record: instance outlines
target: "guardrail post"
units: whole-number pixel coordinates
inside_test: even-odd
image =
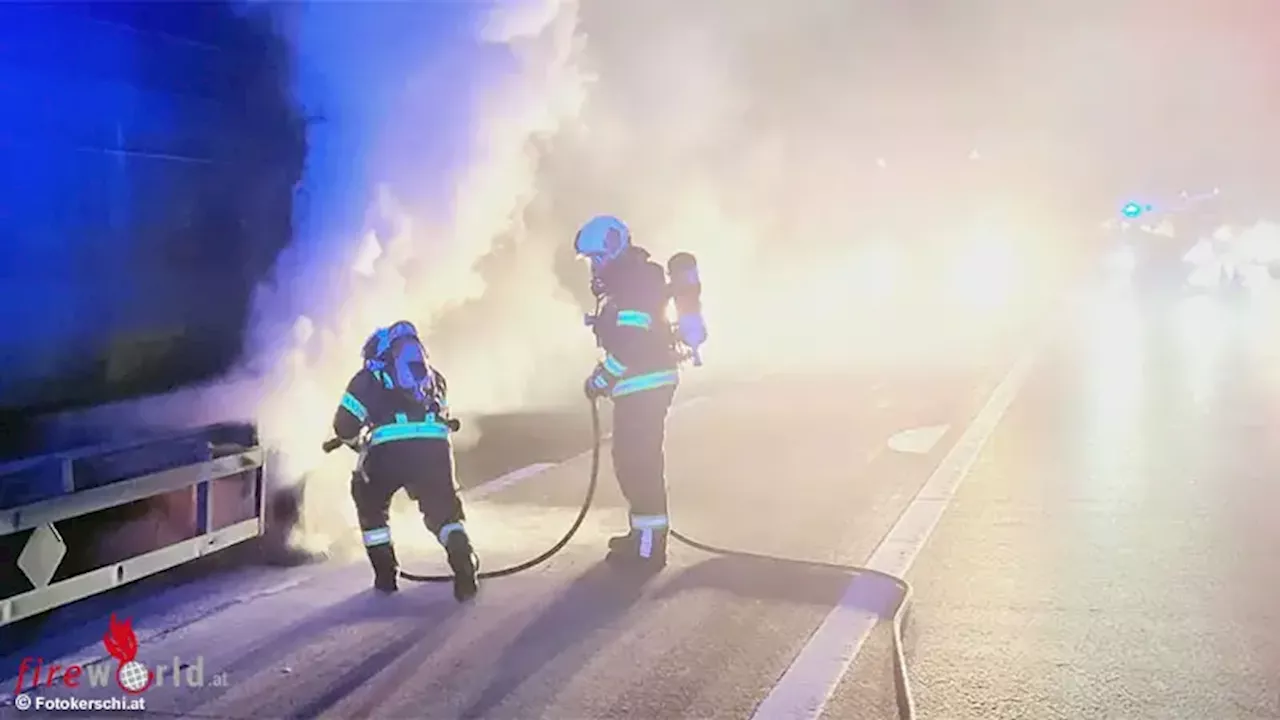
[[[202,536],[212,531],[213,503],[212,482],[205,478],[195,486],[196,500],[196,507],[197,535]]]
[[[259,536],[265,536],[267,528],[267,489],[268,455],[264,452],[261,464],[258,471],[255,475],[254,485],[256,513],[258,524]]]

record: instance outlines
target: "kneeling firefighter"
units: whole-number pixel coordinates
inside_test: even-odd
[[[368,556],[375,574],[374,587],[385,592],[396,592],[399,568],[388,524],[391,499],[403,487],[416,502],[427,526],[446,551],[454,577],[455,598],[463,602],[477,594],[476,559],[464,525],[465,515],[455,480],[450,431],[458,427],[448,416],[445,378],[428,363],[428,355],[414,325],[403,320],[373,333],[363,348],[364,367],[350,380],[332,424],[338,439],[362,454],[351,480],[351,491]]]
[[[632,244],[629,228],[617,218],[602,215],[585,223],[575,238],[575,251],[590,261],[593,292],[597,299],[597,312],[586,319],[605,355],[584,383],[588,399],[610,397],[613,405],[612,463],[622,492],[629,505],[629,533],[610,540],[607,559],[613,564],[657,570],[665,565],[669,527],[664,456],[665,422],[679,383],[679,363],[686,357],[701,365],[697,350],[707,337],[700,309],[700,288],[694,256],[684,252],[672,257],[666,269],[651,260],[649,252]],[[667,320],[667,307],[674,298],[679,319],[675,328]]]

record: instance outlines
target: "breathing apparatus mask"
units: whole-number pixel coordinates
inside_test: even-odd
[[[386,328],[377,330],[366,342],[362,351],[366,369],[372,372],[389,389],[401,390],[417,402],[428,405],[438,401],[439,390],[435,387],[434,376],[430,369],[427,350],[419,338],[415,325],[407,321],[400,321]]]
[[[417,338],[402,338],[392,342],[390,354],[391,360],[388,370],[392,376],[395,387],[403,390],[417,402],[427,404],[435,394],[433,378],[427,363],[426,350]]]
[[[631,246],[631,234],[629,228],[618,218],[611,216],[596,216],[582,226],[575,237],[574,247],[577,254],[588,259],[591,270],[591,284],[592,292],[599,301],[607,292],[603,277],[605,268]]]
[[[591,264],[592,269],[590,286],[593,294],[597,301],[603,300],[607,294],[607,287],[601,273],[604,264],[598,262],[593,258]]]
[[[590,286],[597,305],[597,312],[604,302],[608,292],[604,277],[606,267],[626,250],[630,245],[630,230],[619,218],[611,216],[596,216],[583,225],[575,236],[574,247],[576,254],[589,262],[591,277]],[[583,323],[589,327],[594,325],[596,314],[586,314]]]

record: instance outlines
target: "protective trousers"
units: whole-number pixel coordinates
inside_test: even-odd
[[[668,528],[664,446],[666,419],[674,398],[676,386],[664,386],[613,398],[613,422],[612,461],[621,491],[629,505],[629,534],[611,542],[611,559],[649,561],[664,564]]]
[[[402,487],[417,504],[427,529],[448,549],[451,535],[460,534],[465,539],[465,515],[454,477],[452,448],[448,442],[439,440],[405,440],[371,448],[362,465],[352,476],[351,490],[365,547],[375,575],[375,586],[386,591],[395,590],[398,565],[389,526],[389,512],[392,498]],[[468,541],[465,552],[471,553]]]

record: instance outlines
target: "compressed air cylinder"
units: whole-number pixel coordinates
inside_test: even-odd
[[[668,260],[667,266],[670,291],[677,310],[677,329],[681,341],[693,351],[695,365],[701,365],[698,349],[707,340],[707,332],[701,306],[701,285],[696,258],[690,253],[682,252],[674,255]]]

